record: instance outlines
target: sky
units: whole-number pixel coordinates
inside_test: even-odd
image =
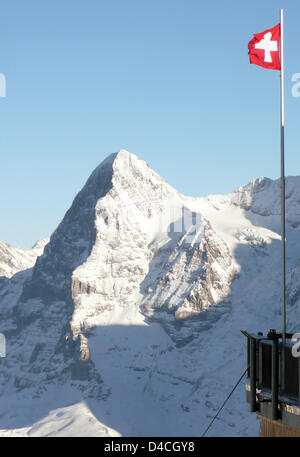
[[[284,7],[285,15],[286,164],[286,175],[300,175],[300,131],[299,127],[300,99],[292,96],[292,76],[300,71],[300,44],[299,35],[300,3],[293,0],[253,0],[247,2],[232,0],[89,0],[12,0],[1,3],[0,26],[0,72],[6,78],[6,97],[0,97],[0,209],[1,213],[0,240],[24,248],[29,248],[39,239],[51,235],[95,167],[108,155],[121,149],[126,149],[145,161],[174,187],[186,195],[197,196],[219,193],[228,193],[260,176],[276,179],[280,174],[280,77],[278,71],[268,70],[249,64],[247,44],[254,34],[275,26],[279,21],[279,9]]]

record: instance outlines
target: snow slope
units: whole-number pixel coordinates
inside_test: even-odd
[[[14,247],[6,243],[0,242],[0,276],[11,278],[15,274],[20,271],[32,268],[34,265],[38,256],[42,255],[45,247],[48,242],[49,242],[49,238],[39,240],[31,249],[26,250],[16,247]]]
[[[23,434],[27,436],[85,435],[110,436],[200,436],[245,367],[245,341],[239,330],[262,331],[280,327],[280,182],[260,178],[226,196],[212,195],[202,198],[186,197],[171,187],[145,163],[129,152],[122,150],[109,156],[91,175],[33,267],[0,281],[0,314],[3,332],[7,339],[7,357],[0,360],[0,389],[1,399],[0,434]],[[300,177],[288,177],[287,182],[287,246],[289,330],[299,330],[300,281],[299,276]],[[258,434],[258,420],[248,410],[242,383],[210,431],[212,436],[254,436]]]

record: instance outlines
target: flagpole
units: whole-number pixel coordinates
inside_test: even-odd
[[[285,172],[284,149],[284,130],[285,122],[284,99],[284,27],[283,8],[280,11],[280,74],[281,114],[280,140],[281,142],[281,228],[282,272],[282,341],[283,345],[282,358],[282,388],[285,380],[284,346],[286,339],[286,262],[285,241],[286,237],[285,228]]]

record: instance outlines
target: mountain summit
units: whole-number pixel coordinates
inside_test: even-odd
[[[34,260],[14,272],[4,268],[11,254],[1,256],[0,301],[1,331],[7,339],[7,357],[0,359],[0,394],[22,406],[27,398],[45,415],[34,414],[25,418],[21,410],[12,419],[5,413],[0,422],[2,429],[23,429],[26,424],[40,423],[23,432],[43,435],[45,421],[53,423],[52,408],[60,408],[64,417],[73,417],[67,428],[70,434],[75,433],[72,424],[78,411],[82,411],[81,400],[88,401],[98,433],[130,435],[198,435],[236,380],[245,362],[244,346],[240,328],[256,329],[259,322],[262,331],[280,326],[280,209],[280,182],[260,178],[226,196],[217,195],[200,198],[185,197],[173,188],[144,162],[124,149],[107,157],[93,172],[48,242],[38,246]],[[294,328],[299,324],[296,318],[300,295],[298,246],[300,177],[287,178],[288,291]],[[244,415],[240,417],[243,391],[237,395],[238,410],[233,404],[222,424],[215,425],[220,434],[231,435],[256,434],[256,421],[248,415],[246,401]],[[67,396],[56,395],[67,389]],[[64,409],[71,404],[73,409]]]

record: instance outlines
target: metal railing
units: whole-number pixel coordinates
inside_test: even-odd
[[[300,407],[299,401],[300,397],[299,387],[300,388],[299,378],[300,372],[300,358],[292,355],[292,348],[295,342],[292,338],[293,334],[286,334],[285,343],[282,342],[282,334],[271,329],[265,337],[262,333],[254,334],[250,334],[245,331],[241,331],[247,338],[247,343],[248,375],[250,387],[250,394],[248,399],[251,412],[262,411],[259,404],[265,402],[271,407],[271,417],[274,421],[280,418],[280,409],[279,404],[283,403],[294,405]]]

